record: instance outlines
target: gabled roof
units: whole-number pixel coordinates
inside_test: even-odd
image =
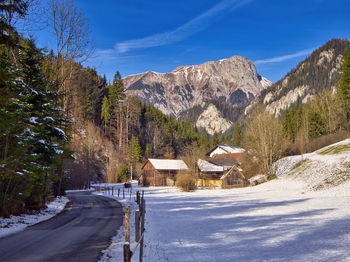
[[[231,167],[233,168],[229,168],[231,169],[227,171],[220,179],[222,180],[226,178],[227,176],[231,174],[233,170],[237,170],[239,175],[244,179],[245,179],[244,175],[242,173],[243,170],[234,165],[234,166]]]
[[[237,146],[219,145],[218,145],[214,147],[210,150],[209,151],[206,155],[210,155],[212,152],[218,148],[220,148],[226,152],[229,153],[242,153],[246,151],[242,148]]]
[[[208,159],[208,163],[209,162],[215,165],[220,166],[227,166],[232,167],[233,165],[237,165],[237,161],[238,162],[235,158],[223,158],[217,157],[219,158],[212,158]]]
[[[199,170],[202,172],[222,172],[224,171],[224,167],[222,166],[218,166],[207,161],[206,160],[198,159],[197,163],[198,165]]]
[[[148,160],[153,166],[156,170],[187,170],[188,168],[188,167],[184,161],[182,160],[162,159],[148,159]]]

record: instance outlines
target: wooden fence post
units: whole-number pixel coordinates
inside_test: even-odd
[[[125,242],[130,242],[130,223],[129,225],[130,219],[129,221],[130,215],[130,208],[131,207],[127,206],[125,208]]]
[[[124,258],[124,262],[131,262],[131,256],[130,245],[131,244],[127,243],[125,244],[124,244],[123,248]]]
[[[124,262],[130,262],[131,260],[130,243],[130,227],[129,223],[130,213],[130,208],[131,207],[127,206],[125,208],[125,243],[123,247],[124,258]]]
[[[120,192],[120,188],[118,188],[118,197],[119,199]]]
[[[140,209],[140,193],[138,190],[136,193],[136,201],[138,205],[139,209]]]
[[[114,187],[112,187],[112,197],[114,194]]]
[[[138,242],[140,237],[139,228],[140,230],[140,211],[138,210],[136,211],[135,212],[135,242]]]
[[[143,193],[142,195],[142,204],[141,211],[142,209],[141,218],[141,235],[142,237],[140,243],[140,244],[139,261],[142,262],[143,256],[143,249],[144,237],[143,233],[144,233],[145,211],[146,213],[145,209],[146,211],[145,204],[145,200],[143,198]]]
[[[123,199],[125,199],[125,195],[124,186],[123,189]]]

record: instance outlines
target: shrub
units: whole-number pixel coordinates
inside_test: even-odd
[[[191,175],[187,174],[182,174],[177,177],[176,184],[175,184],[179,189],[180,187],[182,191],[186,192],[195,190],[197,188],[196,184],[196,180]]]

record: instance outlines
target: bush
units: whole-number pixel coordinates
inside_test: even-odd
[[[188,174],[178,175],[175,185],[179,188],[181,188],[181,190],[185,192],[192,191],[196,189],[197,189],[196,182],[195,178]]]

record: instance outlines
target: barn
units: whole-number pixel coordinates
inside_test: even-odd
[[[188,171],[188,167],[183,160],[161,159],[149,159],[142,168],[142,172],[138,183],[142,186],[174,186],[176,181],[176,176],[181,173]]]

